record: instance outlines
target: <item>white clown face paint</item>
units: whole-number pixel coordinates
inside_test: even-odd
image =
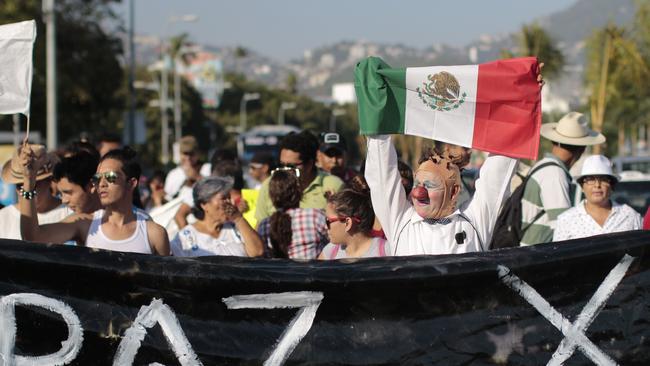
[[[32,293],[19,293],[1,297],[0,302],[0,366],[20,366],[24,365],[39,366],[54,366],[65,365],[74,360],[82,347],[83,339],[83,331],[80,320],[71,307],[61,301]],[[66,323],[69,337],[61,343],[61,349],[55,353],[43,356],[32,357],[15,355],[14,352],[16,332],[15,305],[32,306],[39,307],[60,315]]]

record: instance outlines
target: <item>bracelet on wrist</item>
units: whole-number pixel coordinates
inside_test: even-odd
[[[20,187],[19,190],[19,195],[28,200],[32,200],[37,195],[37,191],[34,189],[30,191],[27,191],[22,188],[24,187]]]

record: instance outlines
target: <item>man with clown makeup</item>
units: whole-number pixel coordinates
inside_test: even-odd
[[[395,255],[444,254],[454,254],[487,250],[498,215],[499,208],[510,193],[509,184],[517,164],[517,160],[503,156],[490,154],[482,166],[474,195],[470,202],[458,208],[456,203],[461,190],[460,173],[459,165],[463,165],[462,157],[446,151],[442,152],[431,151],[423,155],[415,172],[414,187],[408,198],[404,192],[397,167],[397,155],[390,135],[372,135],[368,137],[365,177],[371,190],[372,204]]]

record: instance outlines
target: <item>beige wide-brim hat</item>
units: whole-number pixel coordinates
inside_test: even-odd
[[[578,146],[587,146],[600,144],[605,142],[605,136],[598,132],[591,130],[587,125],[586,117],[582,113],[574,112],[570,112],[555,123],[547,123],[542,125],[540,132],[542,136],[552,141],[563,144]]]
[[[54,166],[59,160],[55,153],[47,153],[44,145],[30,144],[31,149],[34,151],[35,157],[34,167],[37,171],[36,176],[36,182],[52,176]],[[5,183],[18,184],[22,184],[24,180],[23,175],[23,168],[20,164],[18,157],[21,147],[13,154],[12,158],[4,164],[1,175],[2,179]]]

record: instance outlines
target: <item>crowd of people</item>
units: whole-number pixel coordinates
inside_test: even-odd
[[[435,141],[424,151],[415,169],[400,161],[390,135],[367,136],[366,157],[358,172],[347,163],[347,144],[340,134],[329,132],[316,136],[308,131],[286,135],[280,142],[277,155],[259,152],[249,162],[242,162],[234,151],[218,148],[206,162],[195,137],[187,136],[178,141],[180,156],[178,166],[168,172],[156,171],[145,177],[134,151],[114,138],[102,138],[96,145],[80,140],[60,151],[48,152],[43,145],[23,143],[2,169],[2,180],[15,184],[19,203],[0,209],[0,238],[84,246],[108,250],[161,255],[190,256],[214,255],[281,258],[308,260],[477,252],[491,249],[489,244],[500,239],[495,227],[502,206],[513,190],[512,179],[518,165],[517,159],[490,153],[482,164],[473,191],[468,190],[460,176],[470,160],[471,149]],[[612,201],[611,196],[619,179],[606,156],[593,155],[583,160],[581,173],[574,180],[584,194],[584,200],[572,206],[574,181],[569,172],[588,146],[605,143],[605,136],[589,129],[582,113],[571,112],[557,122],[542,125],[541,135],[552,142],[552,150],[532,167],[524,180],[521,202],[521,236],[516,244],[525,246],[643,228],[641,216],[629,206]],[[173,222],[178,229],[172,231],[149,213],[166,206],[173,207]],[[245,191],[255,191],[256,202],[247,200]]]

